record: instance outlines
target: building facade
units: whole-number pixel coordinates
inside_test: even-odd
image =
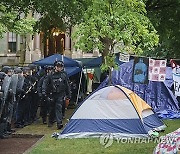
[[[70,33],[56,33],[53,37],[52,39],[47,39],[44,43],[43,38],[43,33],[31,35],[18,35],[14,33],[10,32],[7,33],[6,32],[1,40],[0,38],[0,64],[3,65],[11,65],[26,64],[31,63],[34,61],[38,60],[56,53],[63,54],[67,56],[71,57],[72,46],[71,45],[71,40],[69,34]]]

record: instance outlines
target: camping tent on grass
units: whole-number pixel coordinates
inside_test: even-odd
[[[133,92],[132,91],[120,86],[108,86],[110,87],[105,87],[96,91],[87,98],[81,105],[73,115],[59,137],[60,138],[79,138],[94,137],[98,137],[104,134],[111,133],[115,137],[147,137],[151,134],[153,130],[161,130],[166,127],[160,119],[154,113],[149,105]]]

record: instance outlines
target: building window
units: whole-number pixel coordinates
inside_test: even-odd
[[[13,53],[14,53],[18,50],[16,48],[17,42],[17,35],[15,33],[11,32],[9,32],[8,35],[8,52]]]

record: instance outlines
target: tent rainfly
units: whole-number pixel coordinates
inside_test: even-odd
[[[66,73],[67,71],[68,76],[71,76],[77,73],[82,71],[82,68],[78,62],[68,57],[64,56],[60,54],[54,54],[54,55],[47,57],[38,61],[33,62],[33,64],[35,64],[41,66],[50,65],[54,65],[54,62],[57,61],[63,61],[64,63]]]

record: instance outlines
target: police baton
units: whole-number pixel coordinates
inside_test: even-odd
[[[35,81],[33,85],[30,87],[29,88],[24,95],[23,95],[21,99],[25,98],[25,97],[32,89],[36,84],[37,81]]]

